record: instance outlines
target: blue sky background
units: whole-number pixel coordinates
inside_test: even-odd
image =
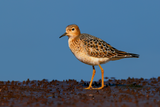
[[[65,0],[61,1],[49,0],[9,0],[11,1],[1,0],[0,3],[0,81],[15,80],[22,81],[27,79],[36,80],[46,79],[51,80],[56,79],[60,80],[73,79],[90,81],[92,73],[92,67],[88,65],[84,64],[77,60],[68,47],[68,38],[66,37],[59,39],[59,38],[65,31],[66,26],[70,24],[76,24],[79,26],[82,33],[87,33],[98,37],[120,50],[140,54],[140,59],[124,59],[107,63],[102,65],[104,69],[105,73],[104,72],[105,77],[114,77],[117,79],[125,79],[129,77],[139,78],[142,77],[147,79],[160,76],[160,1],[158,0],[118,0],[88,1]],[[99,67],[96,65],[96,74],[94,80],[98,80],[101,79],[101,73]]]

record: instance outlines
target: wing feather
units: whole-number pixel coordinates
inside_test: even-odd
[[[88,34],[83,35],[82,33],[80,40],[81,39],[83,41],[86,52],[87,50],[88,55],[93,56],[91,57],[105,58],[103,57],[112,58],[116,56],[117,56],[116,49],[101,39],[98,38]]]
[[[87,34],[82,34],[80,38],[83,42],[84,43],[84,47],[88,54],[89,55],[93,57],[103,58],[108,57],[106,58],[111,58],[111,60],[116,60],[124,58],[138,58],[139,56],[138,54],[128,53],[123,51],[117,50],[117,49],[113,47],[109,44],[101,39],[91,35]]]

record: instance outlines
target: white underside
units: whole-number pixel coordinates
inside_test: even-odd
[[[86,64],[91,65],[97,65],[107,63],[109,60],[109,58],[98,58],[87,55],[86,55],[83,53],[74,53],[74,55],[75,55],[77,59]]]

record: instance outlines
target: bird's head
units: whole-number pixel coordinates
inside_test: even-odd
[[[64,36],[68,36],[70,39],[70,37],[73,38],[79,36],[81,34],[80,31],[79,27],[77,25],[73,24],[72,25],[68,25],[66,28],[66,32],[62,35],[58,38],[60,38]]]

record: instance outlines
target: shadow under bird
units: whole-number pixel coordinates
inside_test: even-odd
[[[70,25],[69,24],[66,28],[66,32],[58,38],[60,38],[64,36],[68,36],[69,39],[68,40],[69,47],[72,52],[76,57],[78,60],[86,64],[91,65],[92,65],[93,69],[93,72],[89,86],[90,87],[84,88],[87,89],[101,89],[105,86],[104,83],[104,71],[100,64],[102,64],[107,63],[107,62],[121,59],[126,58],[139,58],[139,55],[137,54],[129,53],[122,51],[118,50],[107,43],[101,39],[96,37],[89,34],[83,33],[81,34],[80,30],[78,26],[74,24]],[[97,88],[93,88],[92,85],[93,79],[96,72],[94,66],[95,66],[97,65],[100,67],[102,75],[102,80],[101,87]]]

